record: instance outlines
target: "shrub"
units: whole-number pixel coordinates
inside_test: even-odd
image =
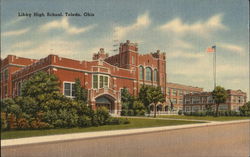
[[[92,121],[91,118],[85,115],[79,117],[79,122],[78,123],[80,127],[87,127],[92,125]]]
[[[7,114],[2,112],[1,115],[1,130],[7,129],[7,124],[6,115],[4,114]]]
[[[26,129],[30,128],[29,121],[25,118],[21,118],[17,119],[17,127],[20,129]]]
[[[141,110],[139,111],[138,111],[136,115],[139,116],[145,116],[146,111],[145,110]]]
[[[127,116],[128,114],[128,110],[124,109],[121,111],[121,116]]]
[[[178,115],[182,115],[183,113],[182,109],[181,111],[180,109],[178,112]]]
[[[110,117],[108,109],[104,107],[100,107],[102,108],[98,108],[96,111],[96,117],[99,125],[104,125],[108,122],[107,121]]]
[[[129,111],[128,109],[128,116],[134,116],[134,112],[131,108]]]
[[[186,116],[190,116],[191,114],[191,112],[184,112],[185,117]]]
[[[52,127],[48,124],[48,123],[40,121],[41,120],[34,120],[30,123],[30,127],[34,129],[44,129]]]

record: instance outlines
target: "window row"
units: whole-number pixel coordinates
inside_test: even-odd
[[[152,70],[150,67],[146,67],[145,69],[146,73],[146,81],[156,81],[154,82],[158,81],[158,73],[157,69]],[[139,73],[140,77],[139,75],[140,80],[144,80],[145,75],[144,74],[144,69],[141,65],[139,68]]]
[[[179,90],[171,88],[167,88],[167,95],[178,96],[182,96],[186,94],[192,93],[196,93],[195,92],[180,90]]]
[[[102,88],[108,88],[109,84],[109,77],[104,75],[93,75],[93,86],[91,86],[95,89]]]

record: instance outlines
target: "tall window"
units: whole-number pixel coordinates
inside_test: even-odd
[[[152,71],[150,67],[147,67],[146,70],[146,80],[148,81],[152,81]]]
[[[102,80],[104,80],[102,75],[101,77],[100,75],[100,81],[99,88],[103,88],[103,85],[104,81]]]
[[[8,79],[8,70],[7,68],[4,72],[4,81],[7,81]]]
[[[75,95],[75,83],[73,83],[65,82],[64,85],[64,94],[65,96],[74,97]]]
[[[157,82],[158,80],[158,73],[156,68],[154,71],[154,81]]]
[[[98,88],[98,75],[93,75],[93,88]]]
[[[108,85],[108,77],[106,75],[104,78],[104,87],[106,87],[107,89]]]
[[[93,88],[97,89],[100,88],[107,88],[109,84],[109,80],[108,76],[102,75],[93,75]]]
[[[135,64],[134,56],[132,56],[132,64]]]
[[[21,82],[18,82],[17,87],[17,95],[20,96],[21,96],[21,89],[22,85]]]
[[[145,79],[144,78],[144,69],[141,65],[139,68],[140,81],[141,80]]]
[[[177,96],[177,90],[173,89],[172,91],[172,95]]]

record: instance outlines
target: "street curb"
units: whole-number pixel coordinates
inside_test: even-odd
[[[133,129],[121,130],[101,131],[94,132],[76,133],[68,134],[54,135],[44,136],[32,137],[13,139],[1,140],[1,147],[14,146],[26,145],[31,144],[47,143],[54,142],[58,142],[76,140],[80,140],[97,138],[104,137],[118,136],[127,135],[138,134],[156,132],[166,131],[184,129],[200,127],[204,127],[222,125],[232,124],[241,123],[246,123],[246,122],[250,123],[250,120],[237,120],[235,121],[220,122],[216,122],[197,124],[190,124],[171,126],[157,127],[145,128]]]

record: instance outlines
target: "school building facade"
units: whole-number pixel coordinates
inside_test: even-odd
[[[102,47],[99,52],[93,55],[93,61],[75,60],[61,57],[57,55],[50,55],[39,60],[19,57],[12,55],[8,55],[5,59],[1,60],[1,98],[14,97],[20,95],[22,83],[36,72],[39,71],[44,71],[50,74],[56,75],[60,83],[60,89],[63,94],[68,97],[74,97],[74,83],[76,78],[79,78],[82,84],[88,91],[88,104],[94,109],[100,106],[104,106],[108,108],[113,115],[120,115],[121,109],[121,90],[126,87],[132,95],[136,96],[138,93],[140,88],[143,84],[156,86],[160,86],[165,96],[166,96],[166,84],[167,80],[166,73],[166,55],[158,50],[154,53],[144,54],[138,54],[138,45],[127,40],[125,43],[121,43],[119,49],[119,53],[113,56],[109,56]]]

